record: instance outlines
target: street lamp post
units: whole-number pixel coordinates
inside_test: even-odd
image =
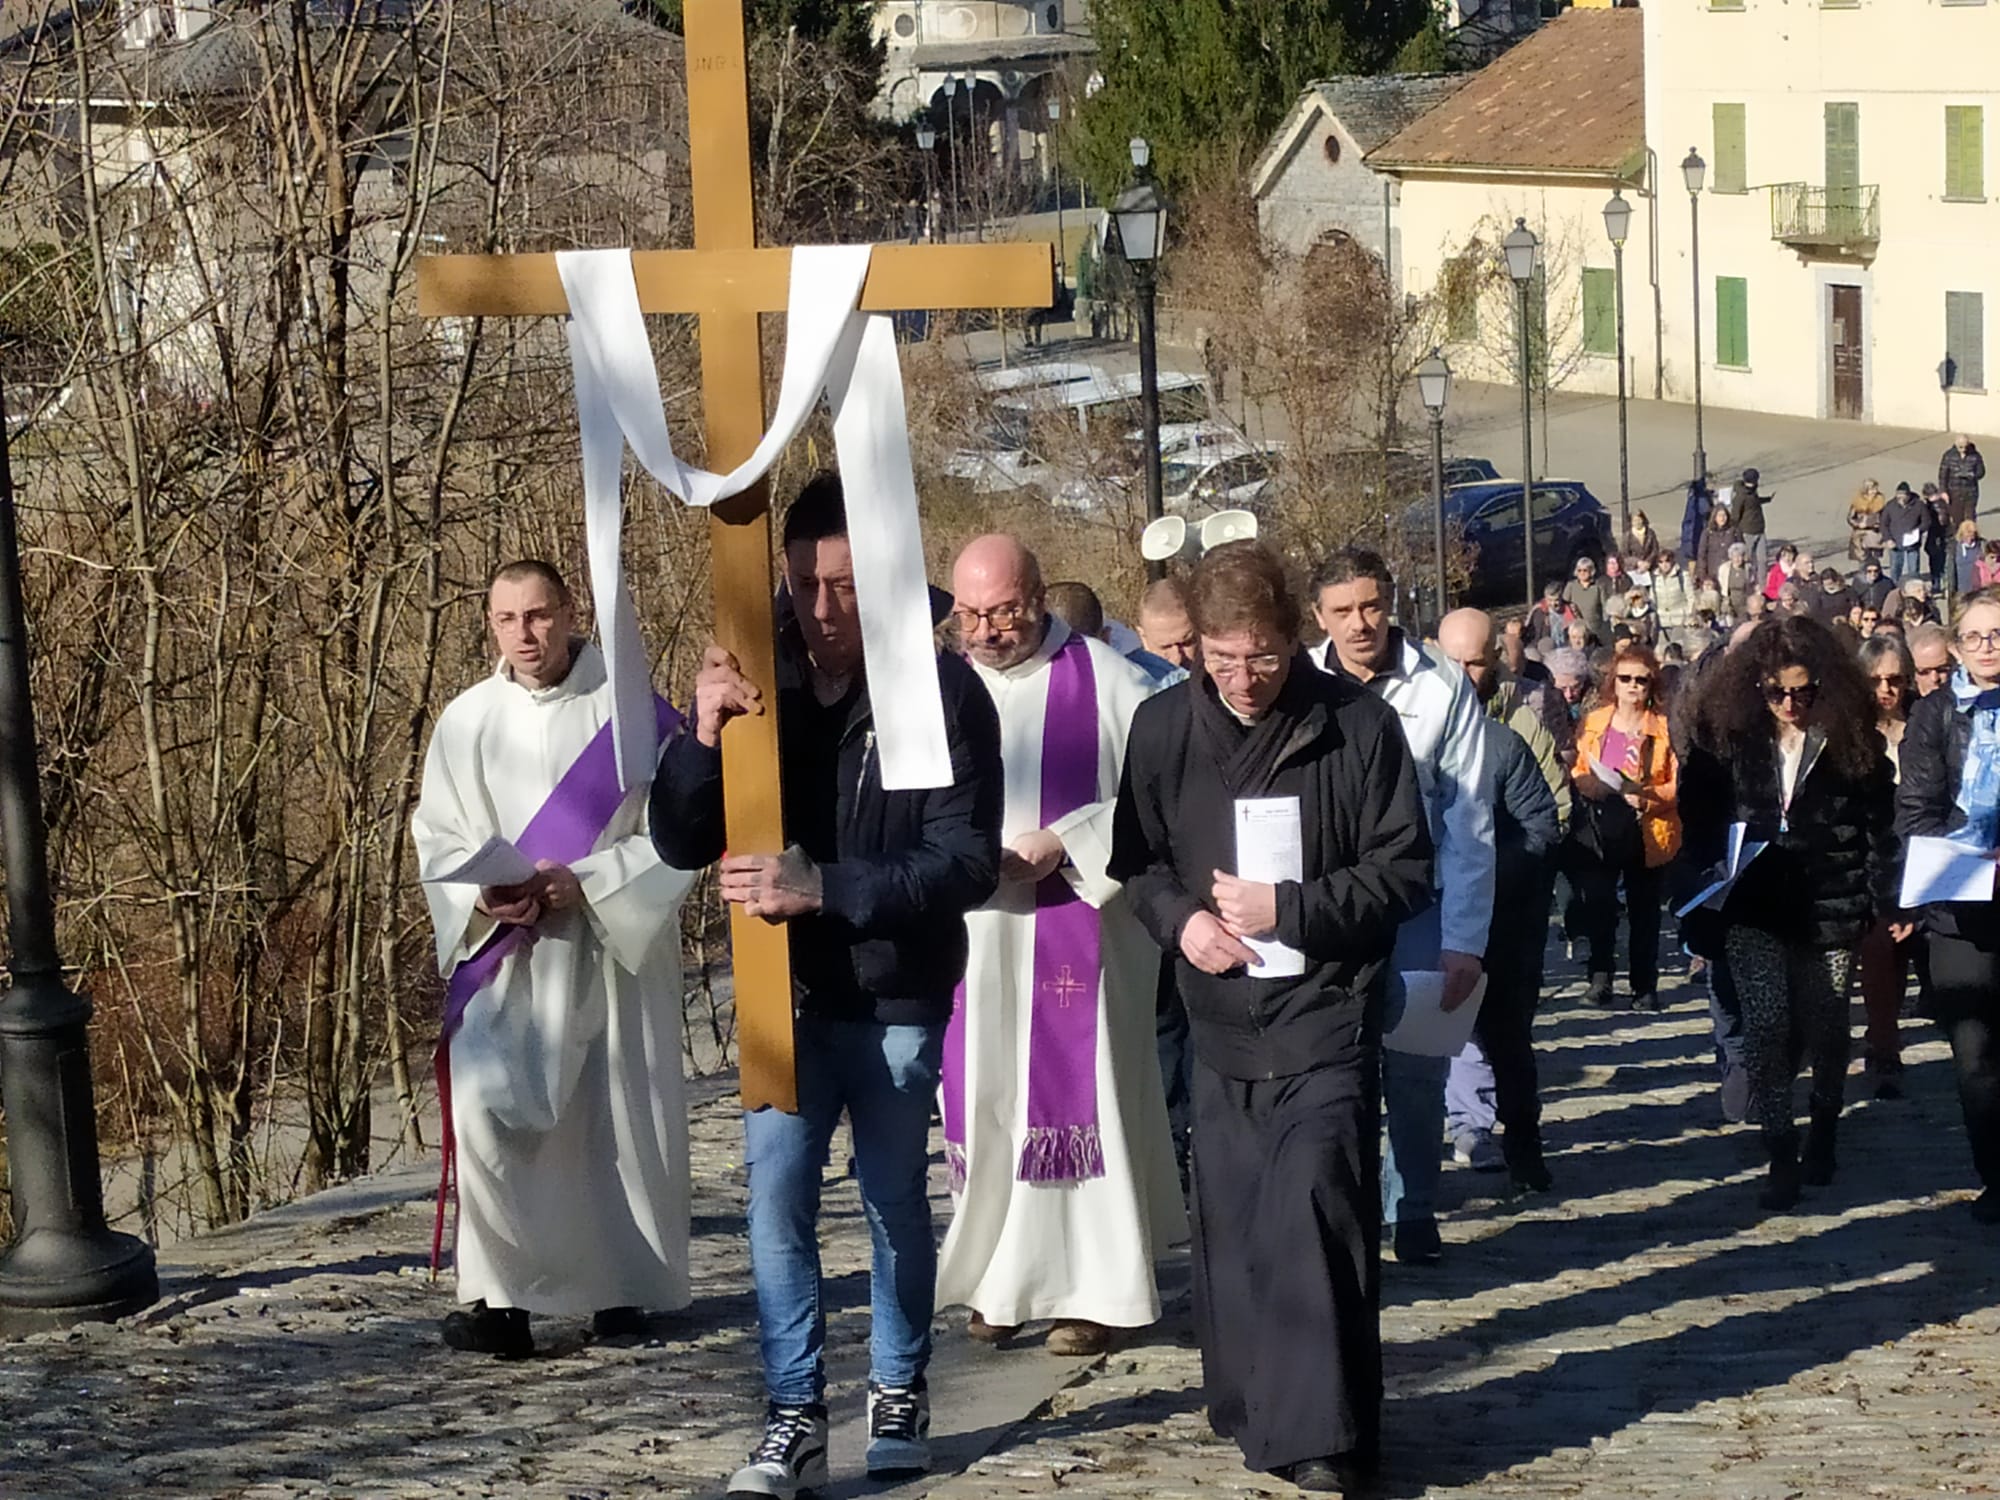
[[[1516,226],[1503,240],[1502,247],[1509,275],[1517,287],[1517,309],[1522,417],[1522,475],[1523,541],[1526,600],[1531,610],[1537,599],[1532,504],[1532,370],[1529,331],[1529,290],[1536,268],[1539,249],[1539,238],[1527,228],[1524,218],[1517,217]]]
[[[1703,432],[1701,312],[1701,279],[1699,267],[1699,196],[1704,185],[1706,164],[1695,148],[1691,147],[1681,166],[1690,197],[1691,217],[1691,254],[1693,301],[1693,347],[1695,442],[1693,479],[1698,483],[1705,483],[1707,470]]]
[[[931,207],[934,200],[933,170],[936,140],[936,129],[926,121],[917,126],[915,134],[917,143],[923,155],[925,204],[925,238],[932,241],[936,238],[934,225],[931,221]]]
[[[1614,251],[1614,287],[1618,381],[1618,412],[1620,475],[1619,498],[1619,547],[1621,551],[1630,532],[1629,468],[1627,401],[1626,331],[1623,286],[1623,252],[1633,208],[1622,196],[1622,191],[1615,189],[1602,211],[1606,230]]]
[[[1131,268],[1137,294],[1146,517],[1149,524],[1163,514],[1155,312],[1156,264],[1163,243],[1167,206],[1159,193],[1150,168],[1150,146],[1143,138],[1133,137],[1129,146],[1134,172],[1132,182],[1112,204],[1109,217],[1119,253]],[[1149,577],[1164,577],[1164,560],[1148,561]]]
[[[15,1239],[0,1259],[0,1330],[10,1333],[80,1321],[115,1319],[145,1307],[159,1297],[153,1252],[141,1239],[109,1230],[103,1208],[87,1031],[92,1004],[65,984],[58,952],[39,782],[14,497],[7,441],[4,389],[0,389],[0,852],[4,852],[12,985],[0,1000],[0,1086],[4,1086]]]
[[[1064,231],[1064,210],[1060,168],[1059,127],[1062,111],[1061,99],[1051,96],[1046,106],[1055,191],[1058,235],[1056,251],[1058,277],[1059,281],[1066,278],[1066,261]]]
[[[953,204],[948,217],[948,235],[955,235],[958,229],[959,216],[962,203],[956,137],[956,129],[952,102],[956,94],[959,81],[956,76],[948,74],[943,84],[946,101],[946,131],[950,160],[951,184]]]
[[[1415,371],[1421,401],[1430,417],[1432,484],[1434,506],[1435,594],[1436,618],[1440,623],[1448,608],[1448,587],[1445,543],[1443,426],[1452,373],[1440,350],[1435,347],[1430,356]]]

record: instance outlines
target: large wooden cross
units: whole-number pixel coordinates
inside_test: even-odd
[[[786,310],[791,251],[755,244],[743,0],[685,0],[683,11],[695,244],[692,251],[635,252],[632,260],[643,310],[698,315],[708,468],[725,473],[749,456],[761,439],[766,405],[758,315]],[[728,847],[736,853],[779,852],[785,847],[779,789],[771,611],[774,585],[767,488],[761,483],[711,511],[716,638],[738,661],[774,712],[733,722],[723,739]],[[1053,248],[1037,244],[883,245],[875,249],[859,305],[864,311],[1048,306],[1053,288]],[[796,1111],[791,978],[785,930],[731,910],[734,989],[743,1103]],[[424,316],[563,315],[569,310],[553,254],[427,257],[419,266],[419,312]]]

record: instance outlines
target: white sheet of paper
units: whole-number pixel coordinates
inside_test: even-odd
[[[1676,911],[1676,915],[1684,917],[1700,906],[1720,911],[1734,884],[1748,866],[1767,846],[1767,841],[1748,840],[1746,824],[1738,822],[1731,825],[1725,857],[1707,872],[1711,882]]]
[[[1901,535],[1900,546],[1906,549],[1916,547],[1921,539],[1921,528],[1909,530]]]
[[[1266,883],[1303,880],[1303,836],[1300,801],[1296,796],[1236,800],[1236,872],[1241,879]],[[1303,952],[1274,940],[1244,939],[1259,959],[1246,970],[1252,978],[1296,977],[1306,972]]]
[[[1446,1012],[1442,1007],[1445,977],[1441,971],[1401,971],[1400,978],[1404,993],[1403,1011],[1396,1025],[1383,1038],[1383,1045],[1407,1054],[1445,1058],[1457,1055],[1469,1040],[1486,990],[1487,978],[1482,973],[1470,997],[1454,1011]]]
[[[1899,904],[1906,909],[1937,902],[1991,900],[1995,892],[1996,864],[1990,853],[1948,837],[1912,836],[1906,840],[1905,861]]]
[[[1609,787],[1621,791],[1625,788],[1629,780],[1623,773],[1609,766],[1594,754],[1587,757],[1592,775]]]
[[[427,878],[426,883],[477,885],[483,887],[519,885],[536,874],[534,864],[509,840],[495,834],[456,867]]]
[[[1649,588],[1652,583],[1651,573],[1647,570],[1639,568],[1631,569],[1628,575],[1634,585],[1643,588]]]

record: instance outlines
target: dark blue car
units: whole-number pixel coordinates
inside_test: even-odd
[[[1444,502],[1446,530],[1460,537],[1469,556],[1470,581],[1462,596],[1468,604],[1526,602],[1521,515],[1522,491],[1520,481],[1502,479],[1455,485],[1447,491]],[[1546,479],[1533,484],[1536,583],[1569,578],[1578,557],[1589,556],[1601,565],[1612,538],[1611,520],[1601,503],[1578,480]],[[1422,507],[1427,522],[1430,506]]]

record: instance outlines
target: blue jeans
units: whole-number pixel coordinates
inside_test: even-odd
[[[1445,1085],[1451,1059],[1405,1054],[1386,1047],[1382,1048],[1383,1088],[1388,1140],[1382,1163],[1383,1222],[1387,1224],[1433,1220],[1442,1162],[1442,1138],[1445,1108]],[[1435,905],[1400,928],[1391,966],[1402,972],[1437,968],[1441,946],[1441,913]]]
[[[822,1179],[831,1139],[844,1108],[849,1117],[863,1203],[873,1239],[871,1286],[871,1378],[888,1386],[909,1386],[922,1376],[930,1356],[937,1252],[927,1186],[930,1116],[939,1081],[944,1027],[800,1019],[796,1026],[799,1112],[794,1116],[766,1108],[744,1115],[746,1158],[750,1175],[749,1236],[768,1399],[776,1405],[797,1406],[825,1401],[825,1318],[817,1225]]]
[[[1900,584],[1905,579],[1921,576],[1925,572],[1921,544],[1908,547],[1897,546],[1891,550],[1889,572],[1892,581]]]

